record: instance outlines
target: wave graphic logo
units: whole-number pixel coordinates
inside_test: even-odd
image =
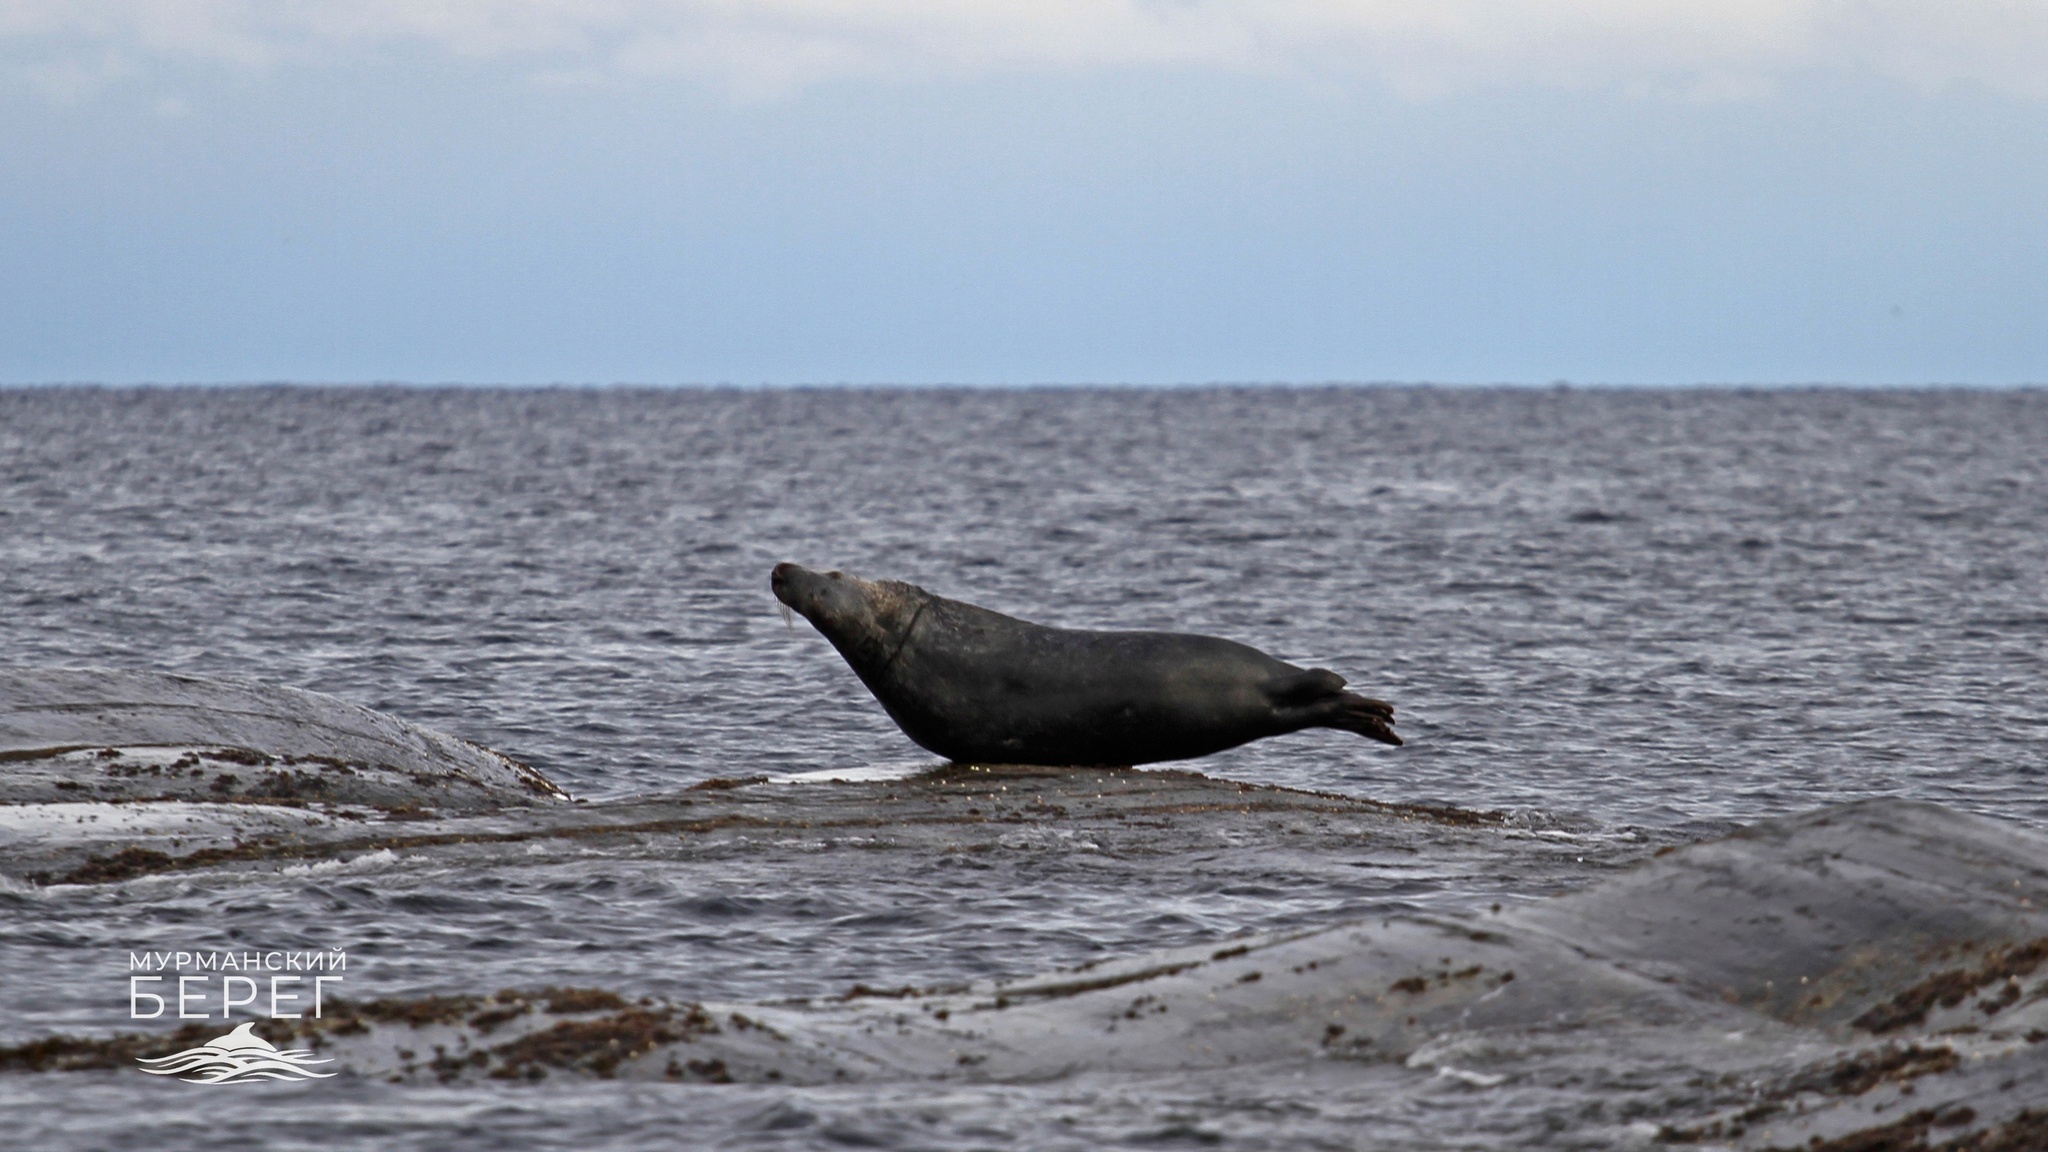
[[[160,1058],[137,1058],[144,1072],[155,1075],[175,1075],[187,1082],[212,1084],[245,1083],[261,1080],[303,1080],[330,1077],[337,1074],[310,1071],[306,1066],[332,1062],[331,1058],[312,1059],[312,1049],[280,1049],[252,1033],[253,1022],[244,1022],[228,1033],[207,1043]]]

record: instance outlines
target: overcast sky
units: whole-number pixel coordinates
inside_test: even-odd
[[[2048,382],[2048,2],[2034,0],[716,0],[0,0],[0,381],[925,382],[1439,381],[1443,382]]]

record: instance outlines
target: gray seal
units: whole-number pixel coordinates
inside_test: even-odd
[[[1200,757],[1262,738],[1318,727],[1344,729],[1386,744],[1399,745],[1390,704],[1344,691],[1345,680],[1330,670],[1301,668],[1224,638],[1175,633],[1081,631],[1036,625],[895,581],[868,581],[839,572],[819,573],[785,562],[772,570],[772,589],[780,602],[804,616],[834,645],[900,728],[918,745],[956,762],[1075,766],[1129,765]]]

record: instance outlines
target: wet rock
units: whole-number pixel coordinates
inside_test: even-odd
[[[335,1004],[324,1019],[263,1024],[358,1074],[409,1082],[576,1077],[799,1084],[894,1080],[1036,1081],[1081,1072],[1225,1076],[1230,1068],[1358,1064],[1430,1071],[1483,1091],[1585,1052],[1693,1069],[1699,1089],[1648,1127],[1667,1143],[1744,1147],[1870,1147],[2022,1147],[2048,1092],[2048,838],[1927,804],[1872,800],[1758,825],[1726,838],[1661,852],[1639,845],[1634,866],[1558,898],[1470,915],[1402,915],[1145,955],[1021,980],[934,989],[881,981],[807,1003],[730,1004],[666,1001],[583,987]],[[1023,832],[1141,855],[1257,826],[1293,849],[1372,840],[1389,853],[1477,855],[1516,831],[1503,820],[1439,820],[1422,811],[1172,773],[952,768],[908,780],[827,786],[760,783],[666,798],[444,819],[402,841],[409,851],[487,864],[555,842],[579,852],[738,851],[799,836],[991,848]],[[170,1042],[129,1035],[101,1040],[46,1036],[0,1054],[0,1067],[105,1069]],[[340,856],[378,842],[358,828],[356,838],[282,844],[240,859],[143,861],[153,869],[276,868],[282,855]]]
[[[482,868],[555,850],[643,855],[759,851],[766,843],[845,844],[949,854],[1040,850],[1140,856],[1213,850],[1220,837],[1243,839],[1250,833],[1276,850],[1295,853],[1345,852],[1403,862],[1444,847],[1472,868],[1495,868],[1510,855],[1584,853],[1570,840],[1529,839],[1500,814],[1408,805],[1221,780],[1186,771],[946,766],[903,780],[774,785],[761,778],[670,795],[588,804],[534,806],[464,814],[402,808],[284,807],[259,803],[65,803],[0,807],[0,874],[46,883],[103,883],[201,869],[273,870],[382,852],[447,858]]]
[[[359,805],[469,812],[560,801],[565,793],[535,770],[487,748],[329,696],[288,688],[156,673],[84,669],[0,668],[0,806],[93,802],[185,801],[305,805]]]

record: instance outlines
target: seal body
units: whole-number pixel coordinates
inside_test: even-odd
[[[1396,746],[1391,706],[1344,690],[1345,680],[1329,670],[1300,668],[1228,639],[1178,633],[1081,631],[1040,626],[893,581],[867,581],[838,572],[817,573],[786,562],[775,567],[771,584],[778,600],[808,619],[833,644],[902,730],[920,746],[955,761],[1066,766],[1128,765],[1199,757],[1266,737],[1317,727],[1341,728]]]

